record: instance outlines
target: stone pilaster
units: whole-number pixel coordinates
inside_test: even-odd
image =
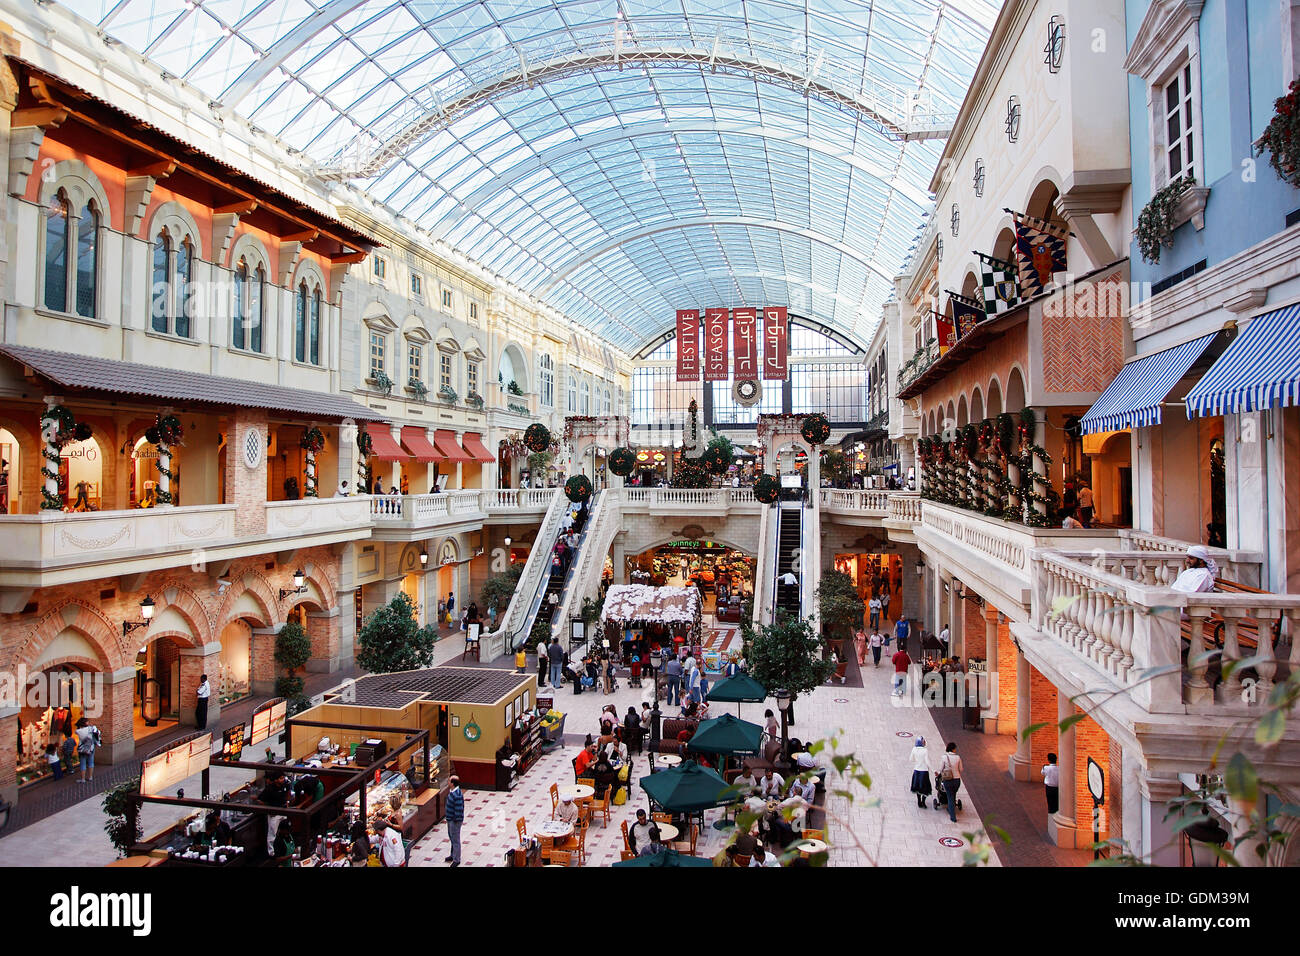
[[[227,503],[236,505],[235,524],[236,534],[240,536],[264,535],[266,531],[267,469],[266,453],[268,429],[267,413],[258,409],[240,408],[234,411],[227,440],[226,471],[226,491]],[[247,457],[251,453],[258,463],[250,468]]]
[[[135,668],[130,666],[104,676],[105,683],[103,695],[104,707],[102,715],[97,721],[104,743],[96,754],[96,763],[114,764],[133,759],[135,751],[133,714],[134,710],[136,675]]]
[[[192,725],[196,724],[197,691],[201,676],[207,674],[210,684],[215,684],[219,668],[221,644],[214,642],[203,647],[180,649],[179,692],[180,696],[179,717],[181,725]],[[212,729],[220,715],[220,704],[217,696],[214,692],[209,698],[206,727]]]
[[[342,615],[338,606],[329,611],[308,612],[306,616],[306,629],[311,642],[311,656],[306,667],[307,672],[322,673],[333,673],[340,668],[340,651]]]

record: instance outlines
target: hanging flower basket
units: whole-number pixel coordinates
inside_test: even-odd
[[[1135,236],[1142,259],[1151,264],[1159,263],[1162,247],[1172,247],[1173,241],[1175,212],[1184,193],[1195,185],[1195,178],[1188,176],[1183,176],[1174,180],[1156,192],[1139,214]]]
[[[703,466],[710,474],[717,475],[725,474],[732,464],[732,457],[724,448],[715,445],[708,448],[701,457],[701,462]]]
[[[1254,144],[1256,156],[1268,151],[1270,164],[1282,180],[1294,186],[1300,186],[1300,78],[1292,82],[1286,95],[1277,99],[1274,105],[1274,115],[1262,135]]]
[[[569,500],[575,503],[582,503],[588,501],[593,491],[590,480],[584,475],[578,474],[567,479],[564,486],[565,493]]]
[[[305,432],[300,441],[300,445],[303,449],[312,453],[317,454],[322,451],[325,445],[325,439],[319,427],[314,426]]]
[[[629,448],[625,447],[614,448],[610,454],[607,461],[610,472],[621,477],[626,477],[634,470],[636,463],[635,453]]]
[[[831,427],[827,417],[820,413],[815,413],[805,417],[800,427],[800,433],[804,440],[813,445],[823,444],[830,437]]]
[[[764,504],[770,504],[777,501],[780,493],[780,482],[776,477],[768,474],[762,474],[756,480],[754,486],[755,499]]]
[[[535,423],[528,426],[524,433],[523,440],[526,447],[533,452],[542,452],[548,450],[552,440],[549,430],[543,424]]]

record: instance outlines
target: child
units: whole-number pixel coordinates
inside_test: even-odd
[[[63,770],[61,761],[57,747],[53,744],[48,744],[45,751],[47,762],[53,774],[55,780],[61,780],[63,776]]]
[[[515,661],[517,669],[517,673],[522,674],[526,673],[527,667],[527,656],[526,645],[521,645],[515,656]]]

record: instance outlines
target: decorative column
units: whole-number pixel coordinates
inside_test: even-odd
[[[266,533],[267,466],[266,461],[268,417],[265,411],[240,407],[234,411],[227,439],[226,474],[226,503],[236,505],[235,528],[237,536],[261,535]]]
[[[305,479],[304,498],[315,498],[319,497],[316,455],[323,441],[319,428],[313,423],[308,428],[302,439],[302,445],[305,455]]]
[[[340,669],[340,654],[342,615],[340,607],[336,606],[332,611],[309,611],[306,615],[306,629],[311,642],[311,656],[306,665],[307,673],[332,673]]]
[[[337,475],[340,483],[345,480],[348,482],[349,494],[357,494],[359,489],[357,470],[358,457],[356,443],[359,426],[349,418],[340,424],[338,431],[337,458]]]
[[[61,396],[44,396],[46,410],[41,419],[42,455],[44,461],[41,467],[42,482],[41,489],[42,501],[40,509],[50,511],[62,511],[63,502],[59,494],[58,485],[61,452],[59,443]]]
[[[1059,847],[1074,848],[1079,846],[1079,829],[1076,813],[1077,802],[1075,728],[1074,723],[1064,730],[1059,730],[1059,724],[1075,715],[1075,707],[1068,693],[1062,688],[1057,688],[1057,712],[1058,730],[1057,751],[1060,779],[1058,812],[1048,818],[1048,834]],[[1090,834],[1085,837],[1085,847],[1091,840]]]
[[[1183,794],[1183,785],[1177,776],[1161,776],[1143,772],[1141,776],[1141,835],[1124,833],[1127,840],[1137,848],[1137,854],[1147,865],[1176,867],[1180,865],[1183,836],[1174,830],[1179,821],[1178,815],[1172,815],[1166,820],[1167,802]]]
[[[10,700],[0,701],[0,799],[12,805],[17,801],[18,791],[16,770],[18,755],[16,751],[20,708]]]
[[[964,627],[963,600],[959,595],[959,589],[961,582],[957,579],[953,578],[948,581],[947,608],[947,616],[950,632],[950,637],[948,655],[959,660],[964,660],[964,642],[963,637]]]
[[[998,733],[999,705],[997,694],[998,638],[998,610],[988,603],[983,607],[986,669],[990,698],[990,705],[982,716],[984,733]]]
[[[134,666],[128,666],[104,676],[103,697],[101,704],[101,713],[97,720],[104,742],[96,754],[96,763],[113,764],[129,761],[134,755],[135,747],[133,727],[133,716],[136,681],[136,672]],[[87,710],[91,709],[87,700]]]
[[[1009,758],[1008,772],[1015,780],[1030,781],[1030,765],[1031,741],[1025,733],[1032,723],[1031,708],[1031,685],[1030,666],[1023,652],[1018,652],[1016,658],[1016,752]]]

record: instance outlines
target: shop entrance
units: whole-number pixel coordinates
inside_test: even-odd
[[[138,649],[135,661],[136,676],[133,713],[133,735],[136,740],[152,735],[176,725],[179,720],[180,644],[170,637],[161,637]]]
[[[75,742],[75,726],[83,714],[82,677],[93,673],[71,662],[52,666],[29,677],[18,716],[17,782],[21,785],[54,773],[54,767],[49,758],[47,748],[53,745],[55,754],[61,759],[61,771],[69,773],[75,769],[76,755],[70,756],[64,742],[71,738]]]
[[[903,566],[901,557],[897,554],[862,552],[855,553],[845,552],[834,555],[834,568],[850,576],[863,602],[869,602],[874,596],[882,600],[881,628],[897,620],[903,605],[902,588]],[[869,616],[864,619],[864,624],[869,623]]]
[[[220,633],[221,648],[217,675],[209,674],[209,679],[214,685],[220,704],[224,705],[248,696],[251,692],[252,644],[252,628],[247,621],[241,619],[227,623]]]
[[[19,513],[21,509],[17,501],[20,470],[20,445],[15,436],[6,429],[0,428],[0,514]]]
[[[703,600],[703,612],[717,614],[722,621],[739,620],[743,601],[752,595],[756,561],[753,555],[732,548],[724,543],[704,540],[679,540],[657,547],[627,558],[629,583],[659,586],[694,586],[700,589]]]

